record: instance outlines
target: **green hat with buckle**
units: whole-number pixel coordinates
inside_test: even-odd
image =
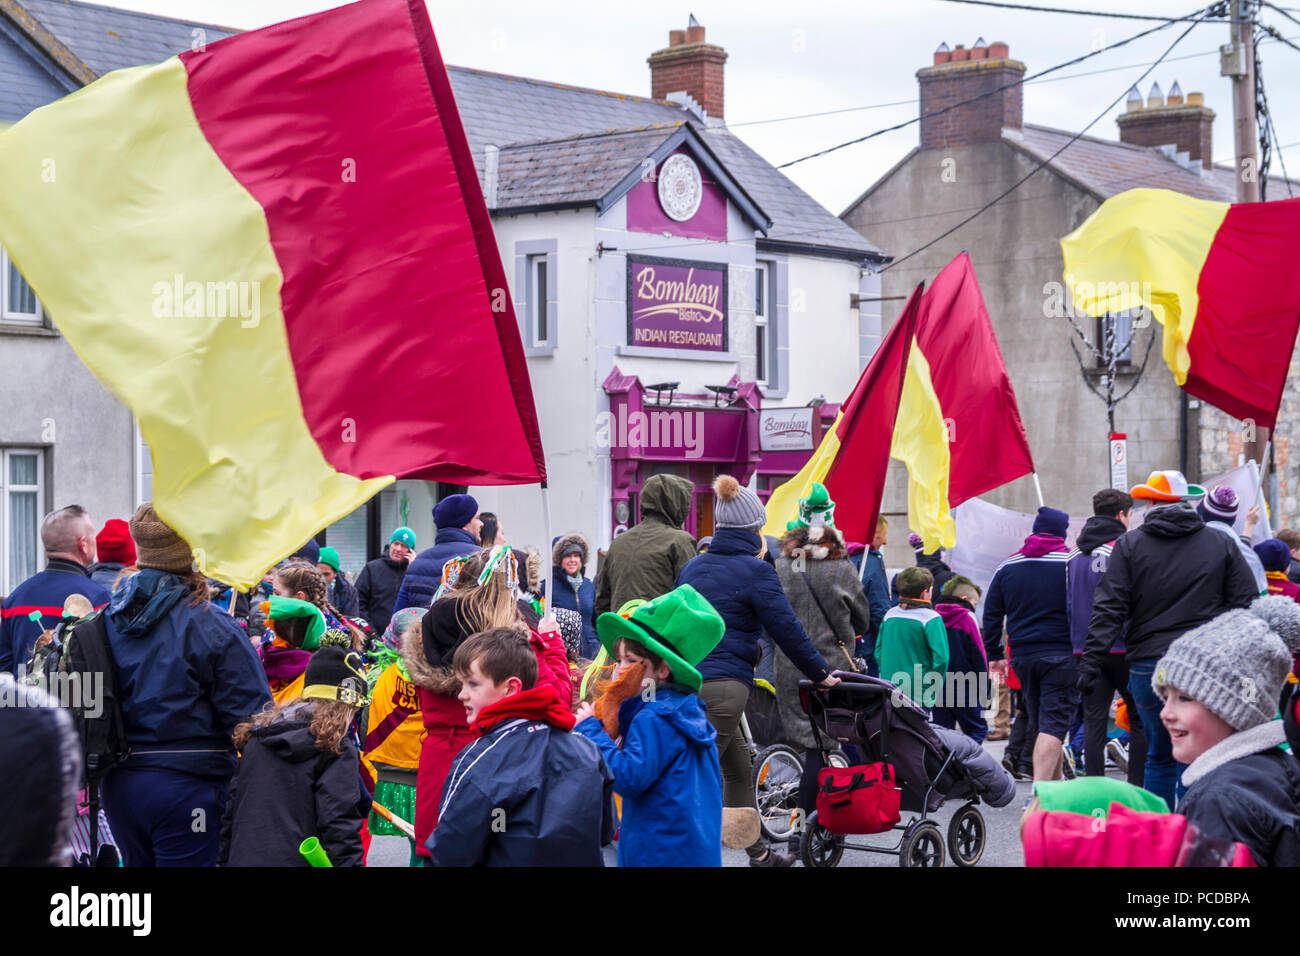
[[[725,623],[713,606],[690,585],[682,585],[667,594],[646,602],[624,614],[604,613],[597,619],[597,630],[601,643],[612,656],[617,640],[627,639],[641,644],[668,664],[674,682],[685,685],[698,693],[702,684],[702,678],[695,666],[717,646],[725,631]]]

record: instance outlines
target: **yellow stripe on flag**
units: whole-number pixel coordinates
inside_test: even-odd
[[[135,411],[154,458],[154,494],[156,510],[193,546],[202,571],[243,588],[256,583],[266,569],[243,555],[287,554],[321,528],[349,513],[395,479],[389,476],[360,480],[330,468],[306,426],[280,305],[281,276],[261,206],[228,171],[203,136],[190,105],[185,67],[175,58],[161,64],[111,73],[83,90],[31,114],[0,136],[0,237],[72,346],[106,386]],[[249,318],[220,305],[214,294],[230,282],[258,308]],[[77,288],[96,290],[87,301],[60,280],[71,262],[82,273]],[[15,224],[39,222],[40,231]],[[179,315],[174,290],[181,283]]]
[[[950,455],[947,427],[932,381],[928,362],[914,339],[910,350],[899,410],[894,428],[890,455],[907,465],[909,476],[908,501],[908,523],[913,530],[922,536],[926,554],[941,547],[950,548],[956,544],[955,523],[950,513],[948,498]]]
[[[1156,319],[1164,326],[1163,357],[1180,387],[1185,384],[1190,366],[1188,347],[1198,307],[1197,285],[1213,241],[1228,212],[1229,204],[1197,199],[1167,190],[1133,189],[1107,200],[1079,228],[1061,240],[1066,287],[1071,290],[1074,308],[1092,316],[1149,306]]]
[[[763,534],[781,538],[787,533],[786,524],[797,516],[799,500],[810,495],[814,483],[823,481],[840,449],[838,429],[843,414],[841,410],[812,456],[798,474],[773,491],[766,505],[768,521],[762,530]]]

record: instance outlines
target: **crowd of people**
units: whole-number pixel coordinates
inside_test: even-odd
[[[805,835],[798,825],[784,845],[761,835],[744,715],[758,688],[771,688],[781,740],[803,754],[796,806],[804,820],[815,812],[827,753],[801,705],[801,681],[829,691],[849,672],[883,678],[971,750],[1006,740],[1005,773],[1046,785],[1032,810],[1064,803],[1050,788],[1065,776],[1104,777],[1109,754],[1146,808],[1176,811],[1210,837],[1244,845],[1258,865],[1300,865],[1300,768],[1282,745],[1295,721],[1296,656],[1300,649],[1299,535],[1251,545],[1233,531],[1239,504],[1231,488],[1197,489],[1176,472],[1158,472],[1131,493],[1103,489],[1071,548],[1066,513],[1041,507],[1023,546],[1000,565],[984,590],[912,535],[917,563],[888,579],[882,551],[890,528],[881,518],[870,542],[847,542],[834,523],[835,502],[815,484],[780,540],[762,534],[768,515],[759,496],[726,474],[714,482],[713,535],[698,542],[683,529],[695,491],[687,479],[657,474],[640,490],[641,520],[596,556],[582,534],[564,533],[550,543],[550,573],[538,548],[511,546],[502,521],[467,494],[445,496],[434,509],[435,541],[421,551],[411,528],[395,528],[384,552],[350,580],[335,549],[309,541],[246,593],[196,572],[189,545],[148,505],[99,529],[77,505],[47,514],[40,528],[47,564],[3,601],[0,662],[0,705],[0,767],[29,783],[0,801],[0,819],[25,821],[0,843],[0,862],[145,866],[308,865],[307,840],[334,866],[364,865],[373,835],[406,837],[412,865],[599,865],[615,839],[618,865],[721,865],[723,845],[745,849],[752,867],[793,866]],[[96,657],[103,652],[101,706],[66,699],[65,673]],[[1140,527],[1130,530],[1135,498],[1147,504]]]

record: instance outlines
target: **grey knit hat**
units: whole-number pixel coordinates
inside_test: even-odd
[[[714,517],[715,528],[740,528],[750,530],[758,530],[768,522],[764,506],[756,494],[740,485],[734,477],[727,475],[719,475],[712,486],[715,494]]]
[[[1249,610],[1231,610],[1188,632],[1173,642],[1155,667],[1152,677],[1152,687],[1158,695],[1162,687],[1173,687],[1195,699],[1239,732],[1272,721],[1281,688],[1292,666],[1291,656],[1285,643],[1271,628],[1260,608],[1267,599],[1261,599]],[[1262,611],[1272,615],[1275,609],[1266,604]]]

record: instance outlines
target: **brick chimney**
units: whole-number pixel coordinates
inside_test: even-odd
[[[1173,145],[1178,152],[1186,152],[1191,161],[1199,161],[1205,170],[1212,169],[1212,125],[1216,113],[1203,105],[1203,93],[1189,93],[1185,97],[1176,81],[1167,98],[1162,95],[1158,84],[1154,84],[1145,100],[1135,88],[1131,90],[1126,105],[1126,112],[1117,117],[1120,140],[1127,144],[1151,147]]]
[[[651,70],[651,97],[657,100],[667,99],[670,93],[685,91],[705,109],[709,117],[722,119],[724,115],[724,66],[728,55],[723,48],[705,42],[705,28],[697,23],[692,15],[689,27],[684,30],[670,30],[668,47],[654,52],[647,60]]]
[[[922,149],[934,149],[1000,141],[1003,129],[1021,130],[1023,125],[1022,86],[1026,65],[1010,58],[1008,45],[999,41],[987,45],[981,37],[968,49],[960,44],[951,50],[943,43],[935,53],[933,65],[917,71],[920,94],[920,144]],[[975,101],[928,118],[928,114],[978,96]]]

